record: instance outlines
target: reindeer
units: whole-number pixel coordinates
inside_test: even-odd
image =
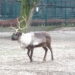
[[[36,48],[36,47],[42,47],[45,50],[45,54],[43,59],[43,61],[46,61],[46,56],[47,56],[48,47],[50,50],[51,51],[51,58],[53,60],[53,52],[52,52],[52,47],[51,47],[51,38],[48,32],[45,31],[35,31],[36,32],[22,33],[22,32],[18,31],[18,29],[16,29],[17,30],[15,33],[12,34],[11,38],[12,40],[17,41],[20,43],[21,48],[26,49],[28,50],[27,53],[31,63],[33,61],[32,56],[33,56],[33,50],[34,50],[34,48]],[[19,20],[18,23],[20,23]],[[19,26],[19,29],[20,29],[20,26]],[[20,24],[19,24],[20,25]]]

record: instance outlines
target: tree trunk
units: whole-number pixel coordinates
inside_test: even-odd
[[[27,27],[29,27],[32,21],[32,19],[34,12],[35,7],[33,7],[30,12],[28,19],[26,23]]]

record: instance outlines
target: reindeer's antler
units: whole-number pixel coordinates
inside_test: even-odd
[[[28,27],[23,27],[23,28],[19,25],[23,22],[25,22],[26,25],[26,18],[23,17],[25,16],[22,16],[23,20],[19,21],[19,18],[17,18],[18,25],[17,26],[19,30],[22,30],[27,28]]]
[[[26,25],[26,17],[25,19],[23,15],[22,18],[24,18],[20,21],[18,17],[17,19],[17,24],[18,22],[17,27],[18,28],[14,27],[13,27],[12,23],[10,27],[11,28],[17,32],[20,30],[26,29],[28,27],[24,26],[26,27],[21,27],[21,23],[25,22]]]
[[[15,27],[13,27],[12,23],[11,26],[8,28],[10,28],[17,32],[19,30]]]
[[[17,19],[18,25],[17,26],[19,30],[20,28],[20,22],[18,18]]]

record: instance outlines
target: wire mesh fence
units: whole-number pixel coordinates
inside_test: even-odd
[[[35,9],[33,17],[32,24],[31,25],[33,26],[44,25],[48,26],[46,25],[53,25],[66,24],[64,25],[69,24],[75,24],[75,1],[73,0],[39,0],[38,4]]]
[[[16,0],[0,0],[0,19],[2,20],[13,19],[19,16],[20,14],[20,10],[21,2]]]
[[[34,11],[32,19],[31,26],[37,26],[44,25],[42,26],[57,25],[65,25],[70,24],[75,26],[75,1],[73,0],[37,0],[38,3],[37,4]],[[20,14],[21,10],[20,12],[21,2],[16,0],[0,0],[0,17],[1,21],[3,18],[3,20],[10,19],[14,19],[18,17],[19,15],[20,17]],[[31,1],[33,1],[35,0],[29,0],[30,3],[27,4],[30,6],[34,3]]]

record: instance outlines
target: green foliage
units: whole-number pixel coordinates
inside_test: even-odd
[[[28,20],[28,18],[31,8],[34,6],[34,2],[37,2],[37,0],[20,0],[21,2],[21,16],[25,16]]]
[[[29,17],[30,12],[33,7],[35,7],[35,5],[34,4],[38,1],[36,0],[19,0],[17,1],[21,1],[21,11],[20,20],[24,19],[22,17],[22,16],[27,20],[25,21],[22,23],[21,22],[21,27],[27,27],[26,23]]]
[[[22,9],[21,7],[21,15],[26,17],[26,19],[29,14],[30,9],[30,5],[29,0],[22,0],[21,5]]]

